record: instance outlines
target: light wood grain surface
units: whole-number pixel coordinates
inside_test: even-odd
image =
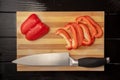
[[[71,57],[75,59],[81,58],[84,57],[104,57],[104,36],[103,34],[102,38],[98,38],[96,39],[94,44],[90,46],[82,46],[77,49],[73,50],[67,50],[65,47],[66,43],[64,39],[61,37],[55,34],[55,32],[58,28],[62,27],[69,22],[74,22],[76,17],[81,16],[87,15],[91,16],[94,20],[100,24],[104,32],[104,12],[100,11],[88,11],[82,12],[78,11],[80,12],[17,12],[16,18],[17,17],[16,21],[17,31],[17,58],[18,58],[29,55],[44,53],[46,53],[50,52],[52,55],[52,52],[69,52]],[[50,30],[48,34],[41,38],[37,40],[33,41],[29,41],[25,39],[24,35],[21,34],[20,27],[21,25],[28,16],[33,13],[36,13],[42,21],[50,27]],[[17,65],[17,71],[104,71],[104,66],[95,68],[76,67],[42,67],[35,67],[29,66]]]

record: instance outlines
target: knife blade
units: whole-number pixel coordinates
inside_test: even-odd
[[[107,64],[109,60],[104,58],[97,58],[93,57],[81,58],[77,60],[74,60],[74,59],[70,57],[68,52],[65,52],[61,53],[48,53],[38,54],[22,57],[17,59],[11,62],[13,63],[25,65],[36,66],[74,66],[89,67],[98,67],[104,65],[106,62]]]
[[[40,53],[42,54],[37,54],[28,56],[22,57],[11,62],[24,65],[37,66],[68,66],[69,64],[69,54],[67,53]]]

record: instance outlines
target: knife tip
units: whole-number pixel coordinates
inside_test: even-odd
[[[13,60],[12,63],[16,63],[16,60]]]

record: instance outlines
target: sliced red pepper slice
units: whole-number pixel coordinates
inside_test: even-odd
[[[94,38],[97,33],[96,29],[85,16],[81,16],[77,18],[76,17],[76,21],[79,25],[81,22],[82,24],[86,24],[88,27],[90,31],[92,39],[93,38]]]
[[[38,23],[41,22],[41,21],[36,14],[31,14],[23,23],[21,26],[21,31],[24,35],[25,34]]]
[[[67,43],[66,49],[67,48],[69,50],[73,49],[72,48],[72,41],[70,35],[63,29],[59,29],[56,31],[56,35],[57,34],[63,37]]]
[[[90,32],[88,28],[85,24],[79,24],[83,31],[84,35],[84,39],[82,43],[82,44],[86,46],[90,45],[94,42],[94,38],[92,38]]]
[[[82,44],[82,42],[84,38],[83,30],[81,30],[83,29],[79,26],[80,25],[75,22],[74,22],[71,24],[75,27],[77,34],[76,33],[77,36],[78,46],[81,46]]]
[[[77,35],[77,31],[73,24],[75,23],[69,23],[64,27],[70,29],[72,34],[72,48],[75,49],[78,47],[78,42]]]
[[[26,35],[26,39],[31,40],[36,40],[37,38],[41,38],[43,36],[48,33],[49,29],[49,27],[43,23],[39,23],[35,25],[34,28],[33,28],[29,31],[28,31]]]
[[[91,23],[96,29],[97,30],[97,34],[95,36],[96,38],[100,38],[103,34],[103,32],[101,26],[89,16],[85,16]]]

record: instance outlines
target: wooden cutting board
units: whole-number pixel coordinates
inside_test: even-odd
[[[46,11],[47,12],[17,12],[17,46],[17,58],[18,58],[29,55],[37,54],[46,53],[50,52],[52,55],[52,52],[69,52],[71,57],[75,59],[81,58],[84,57],[104,57],[104,36],[103,34],[102,38],[97,38],[94,43],[93,45],[89,46],[82,46],[75,50],[67,50],[65,47],[66,43],[64,39],[61,37],[55,34],[55,32],[58,28],[62,27],[69,22],[74,22],[76,17],[81,16],[87,15],[91,16],[94,20],[100,24],[104,32],[104,12],[102,11],[96,11],[98,12],[92,11],[87,11],[83,12],[79,11],[75,12],[53,12],[55,11],[50,12]],[[33,13],[37,14],[42,21],[43,22],[48,25],[49,25],[50,29],[49,33],[43,37],[37,40],[33,41],[29,41],[25,39],[24,35],[21,34],[20,27],[23,22],[27,19],[30,14],[31,14]],[[95,68],[76,67],[42,67],[37,67],[29,66],[17,65],[17,71],[104,71],[104,66],[99,67]]]

